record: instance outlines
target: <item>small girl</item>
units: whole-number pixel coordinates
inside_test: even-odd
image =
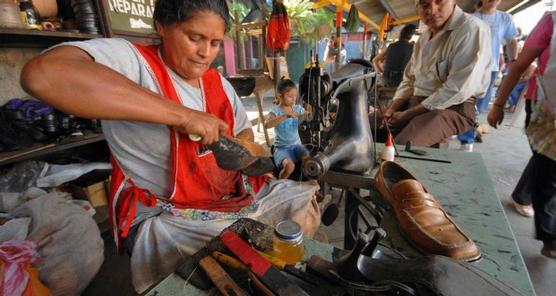
[[[275,127],[274,158],[275,164],[280,170],[279,178],[282,179],[288,178],[295,168],[295,163],[300,160],[305,160],[309,155],[308,150],[302,145],[298,131],[299,118],[306,113],[305,109],[300,105],[295,105],[297,97],[297,89],[295,83],[289,79],[285,79],[280,81],[277,87],[277,98],[279,105],[270,111],[269,117],[265,124],[265,128],[270,128]]]

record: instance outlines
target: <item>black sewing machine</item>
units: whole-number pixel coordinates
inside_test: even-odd
[[[368,118],[368,94],[374,82],[375,75],[369,62],[365,60],[352,60],[334,73],[321,75],[321,69],[317,66],[307,69],[300,79],[300,98],[311,106],[313,110],[312,118],[300,125],[300,134],[305,145],[312,148],[313,156],[304,163],[303,168],[304,174],[310,177],[320,177],[330,169],[362,174],[372,169],[375,163],[375,154],[372,135]]]

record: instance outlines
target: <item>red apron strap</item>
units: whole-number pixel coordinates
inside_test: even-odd
[[[152,207],[156,206],[157,202],[156,196],[147,190],[140,188],[128,177],[124,173],[116,159],[110,154],[110,162],[112,166],[111,179],[109,198],[109,224],[112,230],[118,252],[122,252],[121,246],[123,241],[127,236],[131,227],[136,214],[136,204],[138,200],[148,207]],[[125,188],[129,183],[129,187]]]
[[[159,88],[162,92],[164,96],[176,102],[182,104],[176,91],[171,78],[158,54],[158,46],[150,45],[152,46],[145,46],[134,44],[135,48],[136,48],[147,63],[147,64],[153,72],[154,75],[157,79],[159,84]]]

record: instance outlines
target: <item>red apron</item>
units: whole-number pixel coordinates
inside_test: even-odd
[[[173,190],[170,199],[170,203],[177,208],[185,208],[227,212],[234,212],[251,203],[253,198],[244,188],[242,175],[237,171],[227,171],[218,167],[213,154],[200,143],[191,141],[188,136],[169,126],[171,149],[170,153],[172,170],[170,175],[173,181]],[[136,213],[137,200],[150,207],[156,206],[157,202],[156,196],[147,190],[138,187],[122,170],[116,159],[111,156],[111,162],[113,167],[112,174],[109,207],[110,205],[110,222],[118,249],[123,239],[127,236]],[[201,88],[205,111],[218,117],[229,125],[226,135],[232,136],[234,124],[234,110],[223,88],[221,78],[218,72],[210,68],[201,78]],[[156,78],[163,95],[167,98],[183,106],[183,102],[177,93],[170,76],[163,62],[158,55],[158,47],[134,45]],[[254,190],[258,191],[267,178],[250,178]]]

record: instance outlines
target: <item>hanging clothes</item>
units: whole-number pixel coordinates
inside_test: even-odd
[[[267,32],[266,41],[267,48],[271,49],[273,52],[278,51],[287,51],[289,47],[291,34],[287,10],[283,3],[275,1],[273,7],[271,15],[268,24]]]

